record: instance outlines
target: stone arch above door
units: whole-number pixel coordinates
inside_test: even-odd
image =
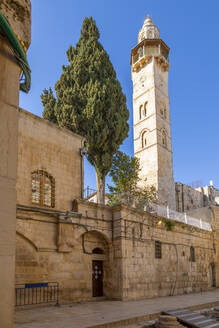
[[[109,243],[106,236],[103,233],[96,230],[91,230],[93,231],[89,231],[83,234],[84,238],[84,246],[86,250],[85,251],[93,255],[91,256],[95,258],[98,257],[103,258],[108,255],[109,251]],[[102,254],[93,252],[94,249],[98,249],[102,250]]]

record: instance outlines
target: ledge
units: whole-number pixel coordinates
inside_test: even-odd
[[[83,214],[72,211],[62,211],[49,208],[44,208],[40,207],[30,206],[25,205],[17,204],[16,209],[22,211],[27,212],[31,212],[45,214],[53,216],[58,216],[56,217],[63,216],[70,216],[80,218],[82,215]]]

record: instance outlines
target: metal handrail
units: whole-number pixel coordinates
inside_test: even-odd
[[[16,284],[15,287],[15,306],[23,306],[30,305],[43,304],[54,303],[59,306],[59,283],[57,282],[40,282],[38,283],[32,283]]]

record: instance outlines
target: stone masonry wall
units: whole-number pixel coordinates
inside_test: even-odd
[[[77,207],[79,211],[85,214],[80,218],[71,213],[70,219],[60,219],[58,214],[49,215],[37,212],[25,211],[21,209],[17,210],[17,231],[16,254],[16,283],[58,282],[60,287],[60,303],[68,303],[77,300],[87,300],[92,299],[92,260],[103,260],[103,277],[104,295],[109,298],[116,298],[113,293],[117,293],[115,284],[119,279],[112,279],[113,272],[115,269],[113,265],[113,252],[111,238],[111,227],[112,223],[108,208],[103,206],[101,210],[103,215],[100,217],[94,217],[94,209],[95,205],[84,202],[85,211],[82,210],[83,202],[79,201]],[[92,254],[93,249],[100,248],[104,254]],[[82,238],[84,234],[84,250]]]
[[[218,284],[217,252],[218,246],[217,241],[216,224],[212,233],[176,222],[172,225],[166,219],[122,206],[112,208],[79,200],[74,202],[74,212],[69,212],[70,217],[63,220],[62,215],[53,217],[42,213],[24,212],[20,208],[17,212],[16,279],[17,283],[57,281],[60,285],[61,303],[66,303],[77,300],[87,300],[92,299],[92,260],[103,260],[103,286],[104,296],[110,299],[118,299],[127,300],[180,294],[207,290],[212,287],[211,266],[213,262],[216,266],[216,283]],[[162,259],[155,258],[155,241],[161,241]],[[191,261],[190,247],[193,246],[195,251],[195,262]],[[99,248],[103,250],[103,254],[91,254],[94,248]],[[77,212],[82,214],[80,217],[73,213]],[[82,239],[84,234],[84,250]]]
[[[198,208],[205,206],[206,206],[204,202],[204,195],[201,191],[194,189],[191,187],[187,185],[185,185],[179,182],[175,182],[176,198],[176,210],[180,212],[185,212]]]
[[[31,173],[39,169],[47,171],[55,180],[55,208],[59,210],[71,210],[72,206],[72,199],[81,197],[83,185],[82,172],[82,165],[80,151],[82,144],[82,137],[79,136],[65,129],[59,127],[54,124],[24,110],[20,109],[19,114],[18,139],[18,164],[17,173],[18,177],[17,182],[17,203],[24,205],[32,205],[32,196]]]
[[[120,240],[121,244],[121,255],[123,266],[123,299],[134,299],[173,295],[208,290],[213,284],[211,274],[211,264],[216,264],[216,271],[218,273],[216,248],[213,233],[198,229],[194,227],[174,222],[172,226],[163,218],[153,216],[149,214],[123,207],[113,214],[117,218],[114,224],[117,226],[114,236],[114,240]],[[161,241],[162,258],[155,258],[155,241]],[[195,262],[191,261],[190,247],[194,246],[195,256]],[[172,232],[167,230],[172,228]],[[218,279],[216,281],[218,285]]]

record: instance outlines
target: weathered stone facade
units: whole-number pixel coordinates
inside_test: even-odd
[[[212,286],[211,277],[211,263],[216,263],[216,246],[211,232],[200,230],[188,225],[174,222],[173,228],[168,228],[168,222],[164,219],[125,208],[121,208],[119,214],[121,225],[121,251],[123,255],[123,299],[132,299],[188,293],[194,291],[206,290]],[[161,258],[155,258],[155,241],[161,242]],[[193,262],[191,258],[191,247],[195,248],[195,258]]]
[[[94,295],[93,284],[93,263],[97,261],[103,264],[103,295],[108,298],[126,300],[186,293],[194,291],[206,290],[212,286],[213,282],[210,272],[212,262],[216,267],[216,242],[213,233],[190,226],[177,223],[170,227],[174,230],[169,232],[168,224],[166,219],[122,206],[112,208],[85,201],[79,200],[82,196],[83,174],[83,160],[80,153],[83,141],[81,137],[59,127],[32,114],[20,109],[19,114],[18,137],[17,220],[16,269],[16,283],[59,282],[61,303],[66,303],[76,300],[90,300]],[[55,181],[55,204],[53,208],[32,203],[33,188],[31,184],[32,178],[31,172],[47,170],[52,175]],[[161,247],[161,258],[155,258],[156,241]],[[191,246],[194,247],[195,255],[194,263],[190,258]],[[95,249],[102,250],[98,253],[94,253]]]
[[[79,151],[83,142],[82,138],[68,131],[25,111],[19,109],[17,204],[17,233],[16,256],[16,283],[33,283],[57,281],[60,286],[61,303],[65,303],[75,300],[89,300],[94,296],[93,285],[93,264],[95,260],[101,262],[103,266],[103,295],[108,298],[125,300],[186,293],[194,291],[206,290],[212,286],[210,272],[212,263],[216,264],[216,245],[213,237],[213,233],[190,226],[176,223],[172,227],[173,231],[168,231],[168,224],[166,219],[122,206],[112,208],[81,200],[83,179],[83,160]],[[32,195],[34,191],[31,184],[32,177],[31,173],[37,170],[47,170],[55,180],[55,204],[53,208],[32,203]],[[161,250],[161,258],[155,258],[155,242],[160,242]],[[191,245],[195,251],[195,262],[190,261],[190,249]],[[102,252],[94,253],[95,248]]]
[[[108,298],[126,300],[180,294],[206,290],[219,283],[218,276],[212,278],[212,264],[216,269],[216,274],[218,275],[217,260],[217,247],[216,234],[187,225],[175,222],[169,232],[169,220],[122,206],[111,208],[75,199],[73,210],[66,214],[56,211],[48,213],[38,212],[33,208],[18,206],[17,213],[16,279],[16,283],[29,283],[51,281],[59,281],[61,294],[61,304],[76,300],[88,300],[93,298],[92,283],[92,264],[94,260],[103,261],[103,295]],[[155,244],[159,240],[161,249],[161,258],[156,258],[155,251]],[[91,252],[96,248],[101,249],[104,254],[95,254]],[[191,247],[194,247],[194,260],[191,259]],[[219,215],[217,207],[215,215]]]
[[[24,110],[19,109],[18,136],[18,141],[17,194],[17,204],[30,205],[32,196],[31,173],[37,170],[43,170],[49,173],[55,179],[55,209],[62,210],[71,210],[73,199],[82,197],[83,189],[83,158],[79,149],[83,148],[83,138],[73,133],[66,129],[60,128],[56,125]]]
[[[213,205],[219,205],[219,190],[215,189],[213,185],[202,187],[195,188],[195,189],[187,185],[177,182],[175,183],[176,199],[176,210],[180,212],[186,212],[194,210],[200,208],[202,208]]]

